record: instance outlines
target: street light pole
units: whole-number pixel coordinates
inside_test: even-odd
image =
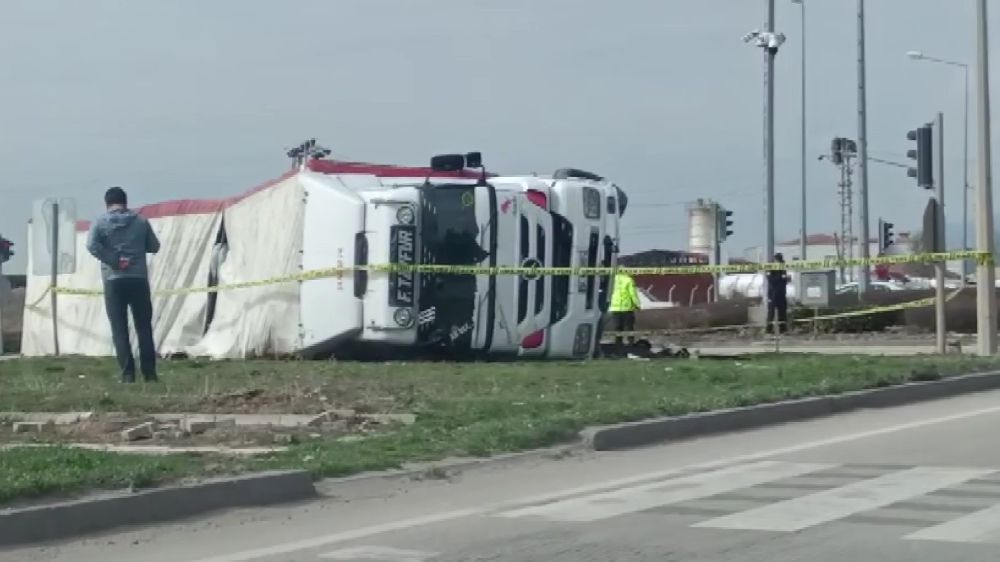
[[[964,125],[963,148],[963,169],[962,222],[963,226],[962,245],[963,250],[969,250],[968,234],[969,230],[968,217],[968,195],[971,187],[969,181],[968,171],[969,155],[968,151],[969,123],[969,65],[964,63],[928,56],[919,51],[910,51],[906,53],[910,59],[927,61],[946,65],[962,69],[964,80]],[[962,261],[963,280],[961,285],[965,286],[967,277],[970,272],[968,261]]]
[[[766,61],[765,156],[766,161],[765,198],[765,262],[770,262],[774,260],[775,244],[774,189],[774,102],[775,96],[774,63],[777,50],[768,48],[765,55]],[[775,26],[775,0],[768,0],[767,34],[774,34]]]
[[[785,35],[774,32],[775,22],[775,0],[767,0],[767,22],[765,31],[754,30],[746,34],[742,39],[748,43],[752,43],[765,51],[765,90],[763,143],[764,147],[765,171],[764,207],[765,237],[763,262],[768,262],[773,259],[775,247],[774,186],[774,102],[775,97],[774,86],[774,61],[780,47],[785,42]]]
[[[858,26],[858,145],[859,208],[860,234],[861,241],[860,248],[860,256],[861,260],[867,260],[870,254],[869,243],[868,188],[868,160],[866,102],[865,40],[864,7],[864,0],[858,0],[857,8]],[[858,281],[859,297],[864,298],[869,286],[869,270],[867,264],[860,267]]]
[[[977,221],[976,225],[977,249],[992,257],[994,252],[993,223],[990,114],[987,5],[987,0],[977,0],[977,115],[978,143]],[[997,337],[995,271],[993,260],[980,260],[977,269],[977,323],[978,351],[980,355],[991,356],[997,353]]]
[[[800,260],[808,261],[807,250],[807,162],[806,158],[807,150],[806,146],[807,132],[806,85],[806,13],[804,0],[792,0],[792,2],[799,5],[801,18],[800,30],[801,64],[801,119],[801,136],[800,140],[801,156],[801,206],[800,247]]]

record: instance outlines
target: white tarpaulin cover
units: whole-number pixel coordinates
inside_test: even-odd
[[[214,246],[224,228],[228,247],[217,273],[220,285],[291,275],[300,271],[305,193],[296,175],[290,175],[236,199],[213,201],[179,201],[146,206],[139,211],[148,218],[161,242],[161,251],[150,259],[150,279],[154,294],[154,332],[159,354],[185,353],[216,358],[235,358],[296,352],[300,347],[298,282],[267,285],[218,292],[212,322],[205,331],[210,292],[194,291],[171,295],[156,295],[157,291],[207,287]],[[60,353],[93,356],[113,356],[110,331],[102,296],[59,295],[57,309]],[[46,293],[49,277],[28,275],[22,348],[26,356],[52,355],[54,349],[50,300]],[[101,289],[100,264],[86,251],[87,230],[81,225],[76,237],[78,259],[76,273],[58,276],[59,286],[76,289]],[[33,271],[30,251],[27,272]]]

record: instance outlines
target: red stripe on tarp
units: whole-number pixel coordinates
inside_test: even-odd
[[[294,175],[296,171],[289,171],[280,177],[261,184],[239,195],[224,199],[190,199],[169,201],[151,204],[140,207],[137,211],[140,215],[148,219],[197,214],[204,214],[220,212],[229,206],[257,193],[275,185]],[[77,222],[77,230],[82,232],[90,229],[91,221],[82,220]]]

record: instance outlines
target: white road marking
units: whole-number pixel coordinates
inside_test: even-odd
[[[912,422],[797,444],[770,450],[736,456],[697,465],[662,471],[535,496],[523,498],[488,506],[432,514],[294,541],[262,548],[251,549],[200,559],[193,562],[241,562],[334,544],[351,540],[357,540],[384,533],[499,511],[512,509],[516,507],[546,502],[581,494],[594,493],[657,479],[669,478],[693,469],[707,470],[739,462],[748,462],[783,455],[950,422],[957,421],[1000,412],[1000,405],[987,408]]]
[[[423,562],[430,558],[438,555],[440,553],[434,553],[411,550],[403,550],[390,547],[374,546],[360,546],[347,548],[320,555],[320,559],[341,560],[371,560],[381,562]]]
[[[641,485],[599,494],[574,498],[558,502],[518,509],[498,514],[499,516],[511,518],[536,516],[551,520],[569,522],[585,522],[599,520],[661,506],[689,501],[830,468],[839,465],[808,463],[793,463],[773,461],[762,461]]]
[[[784,532],[799,531],[816,525],[833,521],[858,513],[887,506],[991,473],[996,470],[928,467],[916,467],[804,496],[771,504],[698,523],[694,527]]]
[[[918,531],[906,536],[905,539],[950,542],[959,542],[1000,543],[1000,504],[972,513],[935,526]]]

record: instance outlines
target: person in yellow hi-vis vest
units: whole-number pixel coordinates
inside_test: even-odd
[[[613,323],[613,330],[619,333],[615,335],[615,345],[620,351],[623,341],[621,332],[632,332],[635,328],[635,312],[641,308],[638,292],[634,281],[630,276],[619,271],[615,276],[611,301],[609,309]],[[630,334],[628,338],[629,345],[635,344],[635,336]]]

